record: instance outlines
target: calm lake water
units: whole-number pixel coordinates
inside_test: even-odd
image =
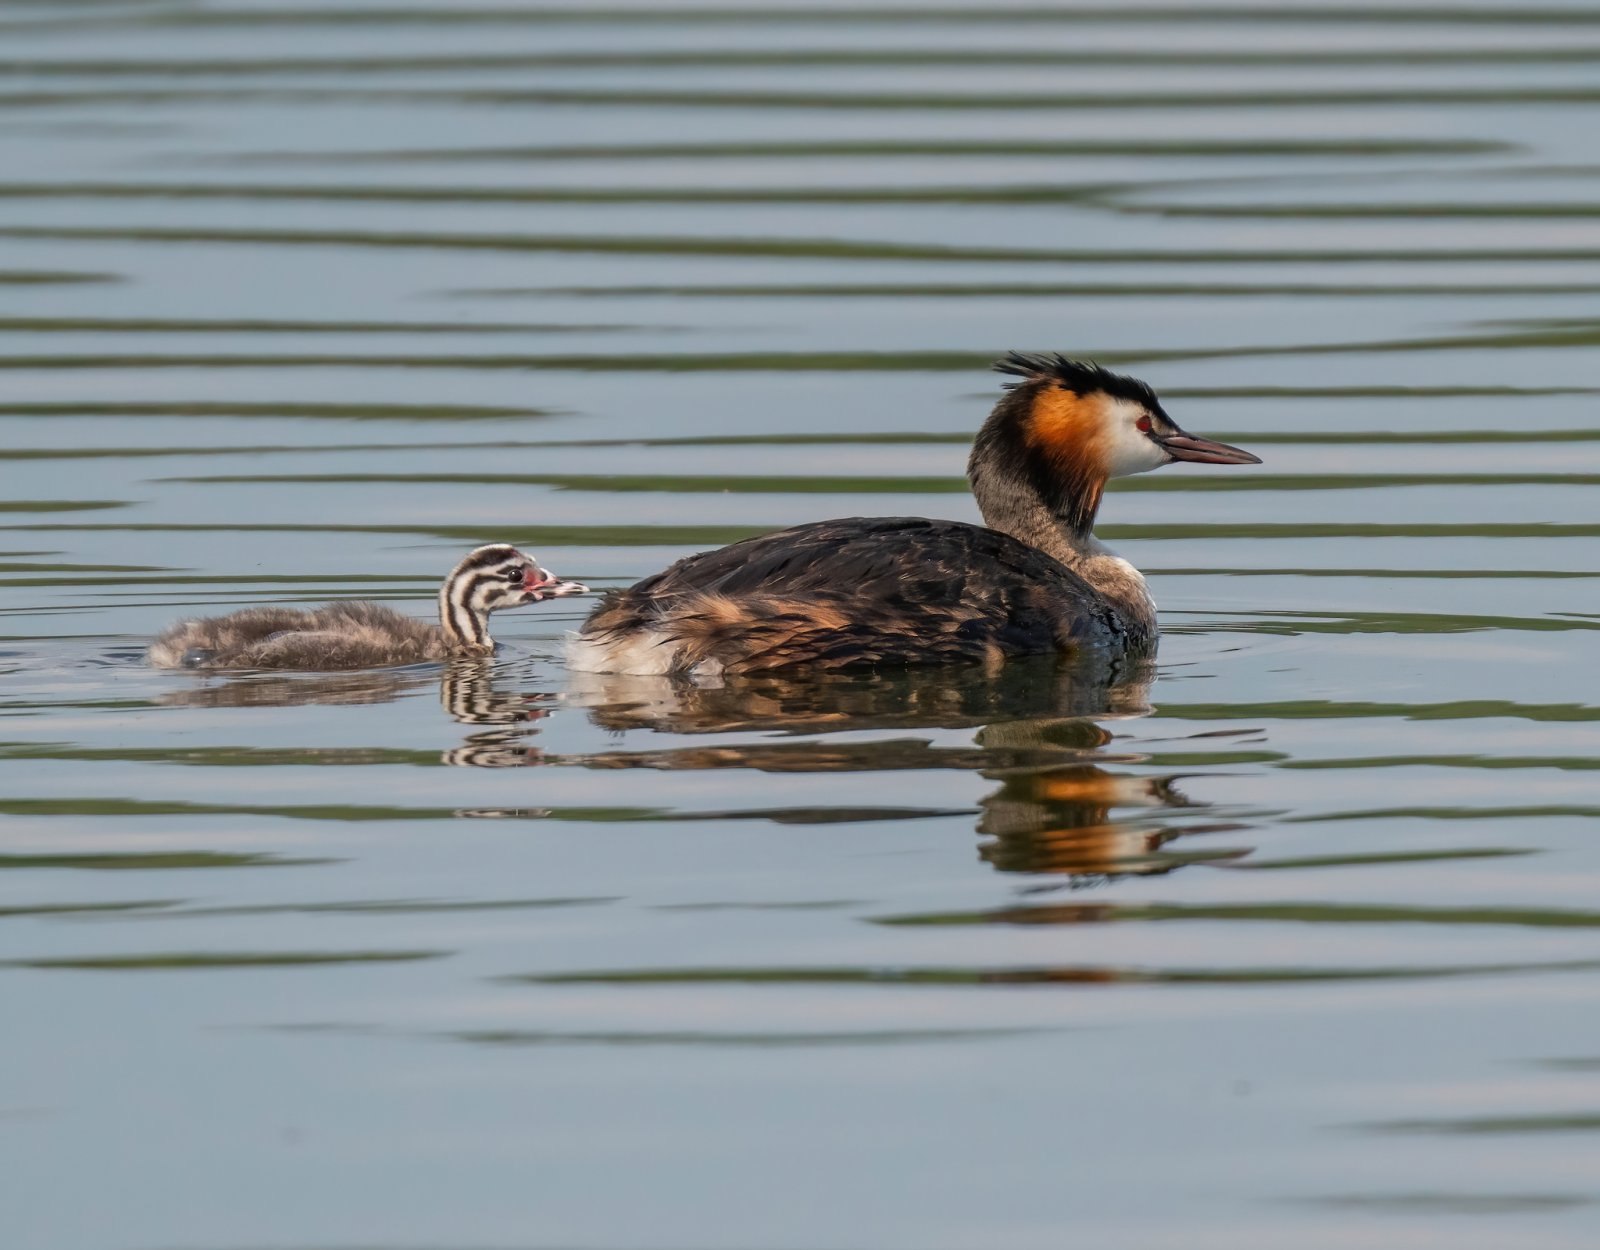
[[[0,1171],[0,1238],[9,1250],[949,1250],[1593,1247],[1600,1239],[1600,694],[1595,680],[1600,472],[1600,12],[1592,4],[760,5],[8,0],[0,8]],[[1106,673],[1021,663],[994,681],[959,671],[683,692],[645,679],[573,679],[557,658],[583,600],[505,615],[493,663],[334,675],[208,677],[146,668],[146,639],[176,615],[359,594],[427,613],[439,576],[472,544],[507,539],[594,586],[625,584],[692,550],[807,519],[856,514],[977,515],[960,477],[968,439],[999,391],[986,363],[1009,347],[1093,356],[1153,382],[1183,425],[1261,453],[1261,469],[1174,468],[1117,485],[1100,532],[1149,573],[1166,628],[1158,665]]]

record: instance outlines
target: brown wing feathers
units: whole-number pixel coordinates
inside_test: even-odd
[[[1088,638],[1100,616],[1094,593],[1058,561],[1001,533],[964,523],[913,518],[850,518],[801,526],[687,558],[631,588],[611,594],[583,627],[583,636],[603,642],[638,634],[654,635],[664,647],[681,643],[674,665],[685,670],[712,659],[730,673],[799,667],[830,668],[962,660],[992,662],[1004,656],[1048,652]]]

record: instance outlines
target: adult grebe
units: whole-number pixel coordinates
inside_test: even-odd
[[[685,558],[626,590],[609,592],[569,647],[569,664],[575,671],[708,675],[801,667],[834,668],[976,660],[997,664],[1003,657],[1093,647],[1149,652],[1157,634],[1155,607],[1141,574],[1094,539],[1092,527],[1107,479],[1151,470],[1178,460],[1217,464],[1261,463],[1247,451],[1189,435],[1171,421],[1150,386],[1098,366],[1057,356],[1010,353],[993,367],[1016,378],[977,434],[968,463],[968,479],[987,528],[953,521],[916,518],[848,518],[806,524]]]
[[[410,618],[382,605],[364,601],[340,601],[312,611],[272,607],[246,609],[221,617],[181,620],[162,633],[149,648],[149,660],[157,667],[203,669],[276,669],[335,670],[492,654],[495,644],[488,632],[488,615],[494,611],[586,591],[586,585],[560,580],[523,552],[503,543],[477,547],[454,568],[439,591],[439,625]]]

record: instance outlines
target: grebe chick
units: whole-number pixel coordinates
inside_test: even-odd
[[[826,669],[978,660],[992,665],[1010,656],[1091,648],[1152,652],[1157,636],[1156,609],[1139,571],[1097,542],[1091,531],[1107,480],[1183,461],[1213,464],[1260,464],[1249,452],[1187,434],[1169,417],[1151,387],[1088,362],[1012,352],[993,367],[1016,377],[976,436],[966,471],[985,526],[919,518],[851,518],[810,523],[691,556],[625,590],[609,592],[569,646],[569,666],[578,671],[701,676],[803,667]]]
[[[489,613],[588,590],[581,583],[559,580],[526,554],[505,543],[477,547],[454,568],[439,591],[439,624],[435,625],[368,601],[341,601],[310,611],[276,607],[249,608],[221,617],[181,620],[162,633],[149,648],[149,660],[157,667],[208,670],[237,669],[339,670],[492,654],[495,644],[488,632]]]

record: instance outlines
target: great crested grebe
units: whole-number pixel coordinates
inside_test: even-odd
[[[249,608],[221,617],[181,620],[163,632],[148,649],[150,663],[165,668],[337,670],[491,654],[496,646],[488,632],[489,613],[588,590],[580,583],[559,580],[530,556],[505,543],[477,547],[454,568],[439,591],[439,625],[410,618],[387,607],[367,601],[339,601],[311,611],[277,607]]]
[[[1016,378],[976,436],[966,473],[986,526],[919,518],[847,518],[805,524],[686,558],[625,590],[609,592],[569,645],[569,665],[577,671],[702,676],[804,667],[825,669],[977,660],[992,664],[1010,656],[1096,647],[1144,653],[1154,648],[1157,630],[1155,606],[1139,571],[1095,540],[1092,527],[1107,479],[1142,472],[1180,460],[1216,464],[1261,463],[1247,451],[1187,434],[1172,421],[1149,385],[1063,356],[1011,353],[993,367]]]

